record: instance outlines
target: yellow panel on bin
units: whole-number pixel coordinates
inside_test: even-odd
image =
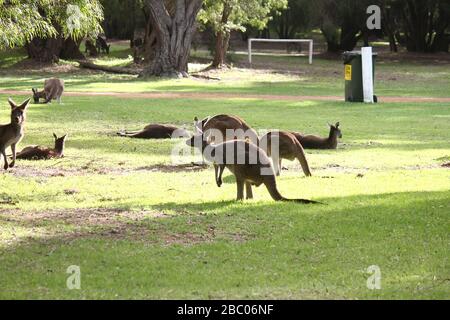
[[[350,65],[345,65],[345,80],[347,81],[351,81],[352,79],[352,66]]]

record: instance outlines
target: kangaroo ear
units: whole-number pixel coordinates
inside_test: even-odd
[[[36,88],[32,88],[32,91],[35,95],[37,93],[37,89]]]
[[[340,122],[337,122],[335,126],[337,129],[340,125]]]
[[[13,109],[17,108],[17,106],[15,102],[10,98],[8,100],[9,105],[10,103],[11,109]]]
[[[53,134],[53,138],[54,136],[55,140],[58,139],[56,134],[54,132]]]
[[[27,108],[29,105],[31,98],[29,98],[26,100],[19,106],[17,107],[24,110],[27,109]]]

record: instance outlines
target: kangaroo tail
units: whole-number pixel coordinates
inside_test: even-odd
[[[121,137],[128,137],[128,134],[125,132],[117,132],[117,135]]]
[[[304,149],[301,144],[297,141],[297,158],[299,161],[302,167],[304,174],[309,177],[310,176],[312,175],[310,169],[304,150]]]
[[[265,182],[264,183],[269,192],[271,196],[275,201],[290,202],[305,204],[323,204],[321,203],[316,201],[304,199],[288,199],[283,197],[279,192],[276,185],[276,181],[275,176],[267,176],[267,178]]]
[[[317,201],[316,201],[304,199],[288,199],[284,198],[280,201],[289,202],[291,202],[303,204],[325,204]]]
[[[264,183],[272,198],[276,201],[283,201],[284,198],[283,197],[279,192],[276,185],[276,181],[275,176],[267,176]]]

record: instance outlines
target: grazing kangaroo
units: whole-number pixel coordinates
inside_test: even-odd
[[[16,158],[16,145],[20,142],[24,135],[24,126],[26,118],[26,111],[29,105],[30,99],[28,99],[21,104],[22,105],[17,105],[12,99],[7,99],[11,107],[11,123],[9,124],[0,126],[0,151],[3,156],[4,160],[4,169],[13,168],[15,164]],[[12,161],[9,165],[6,154],[6,149],[11,146],[12,156]]]
[[[304,150],[302,146],[293,134],[283,131],[278,132],[272,131],[263,136],[260,141],[261,141],[260,145],[267,154],[267,155],[272,157],[273,161],[274,169],[277,176],[281,174],[282,163],[282,159],[286,159],[291,160],[298,159],[302,167],[303,171],[306,176],[311,176],[311,172]],[[271,154],[272,148],[272,140],[275,135],[278,139],[278,154]]]
[[[211,136],[211,130],[217,130],[221,135],[221,137],[217,137],[213,134],[213,139],[216,144],[227,140],[240,139],[244,140],[247,139],[258,146],[259,140],[258,136],[255,130],[250,127],[244,120],[237,116],[221,114],[211,117],[206,118],[200,121],[196,117],[194,120],[197,133],[204,132],[209,139]],[[235,130],[233,135],[227,134],[227,130]]]
[[[96,46],[99,53],[102,52],[103,52],[109,55],[110,51],[110,45],[108,45],[105,39],[100,36],[98,36],[96,40]]]
[[[140,131],[130,132],[120,132],[116,134],[120,136],[124,137],[144,139],[168,139],[172,138],[173,134],[176,133],[176,137],[184,137],[182,138],[190,137],[190,134],[186,130],[170,125],[154,124],[150,124]]]
[[[281,201],[303,203],[318,203],[314,201],[302,199],[288,199],[283,197],[279,192],[277,188],[275,175],[269,158],[263,150],[254,144],[247,141],[239,140],[231,140],[215,145],[210,144],[202,133],[192,137],[185,142],[188,146],[200,148],[206,159],[219,165],[222,173],[225,167],[229,169],[235,176],[237,185],[237,200],[240,201],[244,199],[244,184],[246,189],[246,199],[253,199],[252,185],[257,186],[264,184],[275,201]],[[221,186],[221,175],[216,175],[217,184]],[[233,157],[227,156],[227,152],[233,152]]]
[[[17,155],[17,159],[26,160],[46,160],[54,158],[63,158],[64,156],[65,140],[66,142],[67,135],[61,136],[63,137],[58,138],[54,132],[53,136],[55,140],[55,145],[53,149],[45,147],[37,146],[29,146],[25,148],[19,153]]]
[[[296,132],[292,132],[292,133],[302,145],[304,149],[336,149],[338,144],[338,139],[342,138],[342,133],[340,127],[340,123],[338,122],[334,125],[329,124],[330,128],[329,138],[323,138],[318,136],[312,135],[305,135],[301,133]]]
[[[32,89],[34,101],[37,105],[41,99],[45,99],[45,105],[53,100],[57,100],[61,104],[61,98],[64,91],[64,81],[56,78],[52,78],[45,80],[44,89],[43,91],[39,91],[35,88]]]

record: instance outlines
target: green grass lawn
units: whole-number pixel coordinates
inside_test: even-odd
[[[51,144],[51,133],[69,133],[65,159],[32,163],[20,161],[15,169],[0,176],[0,201],[11,203],[1,205],[0,216],[0,281],[2,298],[442,298],[448,298],[449,248],[450,171],[440,166],[450,160],[450,110],[446,104],[392,104],[368,105],[324,102],[285,102],[239,99],[221,101],[120,99],[103,97],[66,97],[63,105],[31,105],[28,116],[27,134],[22,144]],[[297,163],[291,162],[279,181],[279,189],[287,197],[313,198],[327,203],[324,207],[274,203],[264,188],[256,189],[254,202],[236,203],[233,179],[228,174],[222,189],[215,187],[212,168],[173,168],[169,151],[181,141],[136,141],[115,137],[114,132],[124,128],[139,128],[151,122],[172,123],[190,128],[192,118],[221,112],[239,114],[257,129],[281,128],[326,134],[326,121],[341,120],[344,138],[338,151],[313,151],[307,153],[315,177],[304,178]],[[66,268],[71,265],[81,266],[82,290],[71,291],[66,288]],[[367,269],[371,265],[379,265],[382,273],[382,289],[374,291],[366,289]],[[5,96],[0,96],[2,122],[7,121],[8,109]]]
[[[174,80],[140,79],[136,76],[116,75],[81,70],[75,67],[68,73],[65,67],[60,68],[29,71],[28,69],[16,71],[12,62],[23,59],[23,53],[15,51],[13,57],[0,54],[0,60],[5,60],[4,65],[9,67],[0,72],[0,89],[17,90],[29,90],[33,87],[42,87],[45,78],[56,76],[65,79],[67,91],[116,92],[203,92],[236,94],[287,95],[344,96],[344,67],[341,59],[324,59],[319,57],[315,59],[313,65],[309,65],[306,57],[266,55],[255,55],[254,60],[254,70],[248,69],[246,56],[238,53],[232,54],[233,60],[240,67],[218,73],[212,72],[213,77],[219,76],[220,81],[198,79],[194,78]],[[428,97],[450,97],[450,63],[430,61],[420,61],[404,62],[392,59],[379,59],[376,69],[375,91],[378,96]],[[130,49],[123,46],[113,46],[110,57],[104,55],[94,60],[95,63],[111,66],[124,66],[132,61]],[[193,52],[194,61],[189,67],[195,71],[205,69],[209,54],[204,51]],[[77,64],[61,61],[60,66]]]
[[[337,299],[448,299],[450,295],[449,277],[450,214],[450,170],[442,165],[450,162],[450,107],[444,103],[383,103],[371,105],[318,101],[282,101],[245,98],[244,94],[341,95],[343,88],[341,61],[317,60],[311,68],[301,58],[256,56],[255,63],[299,68],[297,74],[237,68],[213,74],[222,78],[219,82],[190,79],[178,80],[138,80],[128,76],[117,76],[73,70],[55,73],[65,79],[68,91],[116,91],[121,92],[172,91],[236,93],[236,97],[227,99],[145,99],[92,96],[64,97],[62,105],[30,105],[25,135],[19,149],[30,144],[52,145],[52,133],[69,135],[64,159],[36,162],[18,161],[15,168],[0,175],[0,299],[150,298]],[[288,198],[308,198],[320,201],[327,205],[303,205],[273,202],[264,186],[255,190],[255,200],[235,203],[236,189],[232,176],[226,172],[222,189],[215,186],[213,168],[192,166],[193,156],[180,157],[184,164],[173,164],[171,149],[184,144],[183,140],[139,141],[117,137],[116,132],[125,129],[139,129],[150,123],[170,123],[192,130],[194,116],[203,117],[219,113],[238,114],[257,130],[278,128],[327,135],[327,122],[342,122],[343,138],[337,151],[307,151],[313,177],[305,178],[298,163],[285,161],[286,169],[278,180],[279,191]],[[449,97],[450,72],[448,66],[382,61],[377,70],[381,80],[377,84],[378,95]],[[0,89],[28,89],[41,83],[50,73],[22,70],[14,72],[14,64],[24,56],[16,52],[0,55]],[[117,47],[110,58],[102,57],[96,62],[111,65],[125,65],[129,52],[125,47]],[[72,264],[81,267],[81,290],[67,290],[67,270]],[[366,269],[372,265],[380,266],[382,290],[368,290],[366,283],[371,274]],[[8,96],[0,94],[0,124],[9,120]],[[15,95],[18,103],[28,97]]]

